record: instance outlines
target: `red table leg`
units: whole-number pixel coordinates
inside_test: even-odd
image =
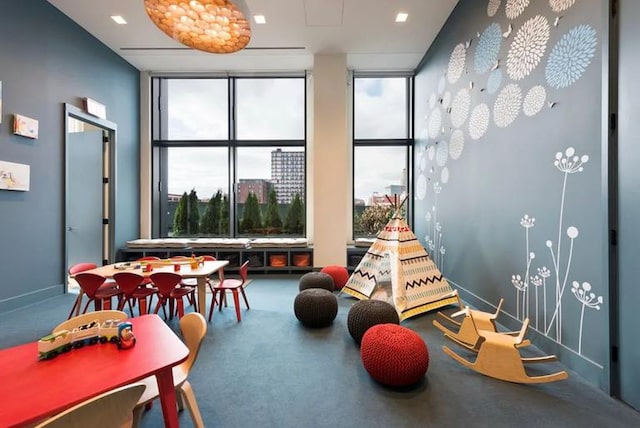
[[[156,374],[162,410],[165,423],[165,427],[171,428],[175,427],[179,427],[178,414],[177,410],[175,389],[173,381],[172,371],[170,367]]]

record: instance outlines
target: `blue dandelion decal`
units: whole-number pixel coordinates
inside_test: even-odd
[[[487,93],[494,94],[499,89],[502,82],[503,74],[501,69],[496,69],[490,73],[487,83]]]
[[[497,23],[493,23],[486,28],[479,39],[475,53],[474,62],[474,69],[479,74],[487,72],[497,62],[502,40],[502,32],[500,27]]]
[[[595,29],[588,25],[579,25],[570,30],[558,42],[551,51],[545,71],[546,82],[552,87],[558,89],[565,88],[576,82],[583,74],[594,56],[597,43],[597,34]]]

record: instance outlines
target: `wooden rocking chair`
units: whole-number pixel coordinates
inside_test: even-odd
[[[501,380],[517,383],[544,383],[566,379],[568,375],[566,371],[562,371],[550,374],[537,376],[526,375],[524,363],[543,363],[557,360],[555,355],[527,358],[521,358],[518,347],[523,345],[525,334],[529,324],[528,318],[523,321],[521,330],[516,336],[484,330],[476,330],[479,340],[476,360],[472,363],[444,345],[443,351],[461,364],[484,375]],[[473,312],[469,312],[472,327],[476,327]],[[464,343],[452,338],[453,341],[468,349],[471,349]]]
[[[433,321],[434,326],[443,332],[445,336],[471,351],[478,352],[480,341],[480,337],[477,332],[480,330],[498,333],[495,321],[505,300],[501,298],[494,313],[488,313],[463,306],[458,296],[460,308],[464,308],[450,316],[438,311],[439,316],[448,322],[458,327],[458,331],[455,332],[446,327],[437,320]],[[517,347],[522,347],[530,345],[530,340],[524,340]],[[517,336],[520,332],[498,332],[502,334]],[[465,315],[461,323],[452,318],[454,318]],[[471,313],[474,317],[472,322]]]

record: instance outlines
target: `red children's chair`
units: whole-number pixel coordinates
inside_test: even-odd
[[[153,261],[161,261],[160,257],[154,256],[145,256],[137,259],[136,258],[136,262]],[[151,285],[151,280],[147,277],[145,277],[143,281],[143,286]]]
[[[153,284],[157,287],[159,300],[154,311],[157,314],[161,306],[164,308],[167,302],[169,303],[169,319],[172,319],[174,314],[174,304],[176,302],[179,319],[184,315],[184,303],[183,298],[191,293],[195,292],[195,288],[186,286],[180,286],[182,279],[181,275],[173,272],[158,272],[150,274],[150,278]],[[197,309],[194,302],[194,309]],[[166,319],[166,310],[165,317]]]
[[[95,263],[82,262],[84,263],[79,263],[72,266],[68,269],[68,273],[70,277],[74,277],[78,273],[94,269],[98,267]],[[81,307],[84,293],[81,288],[67,319],[71,319],[71,317],[79,314]],[[116,285],[113,281],[107,280],[101,286],[101,288],[116,288]]]
[[[236,311],[237,321],[241,321],[239,294],[241,293],[247,308],[250,309],[244,288],[247,281],[249,262],[248,260],[243,263],[239,270],[240,279],[232,278],[224,278],[224,274],[222,270],[220,270],[220,283],[213,286],[214,293],[210,307],[208,320],[211,321],[214,305],[216,301],[216,294],[219,293],[220,297],[218,306],[220,311],[222,310],[222,304],[226,304],[226,292],[231,291],[233,295],[234,303]]]
[[[100,275],[88,272],[80,272],[73,277],[75,279],[84,293],[89,299],[81,313],[86,313],[89,303],[93,300],[96,311],[101,310],[103,301],[106,305],[105,309],[111,309],[111,297],[120,297],[122,294],[118,288],[114,287],[103,287],[103,285],[106,281],[106,278]]]
[[[132,318],[134,316],[132,307],[132,303],[134,304],[138,301],[138,306],[139,316],[148,313],[153,296],[158,290],[155,288],[144,287],[144,283],[145,277],[137,273],[131,272],[118,272],[113,275],[113,277],[124,297],[120,302],[118,310],[123,310],[125,303],[128,303]],[[147,298],[149,299],[147,303]]]

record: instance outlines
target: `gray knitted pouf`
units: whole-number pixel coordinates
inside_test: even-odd
[[[384,301],[368,299],[369,300],[361,300],[355,303],[349,310],[347,322],[349,333],[356,342],[360,344],[364,335],[369,328],[375,325],[388,323],[399,324],[399,317],[395,308],[390,304]]]
[[[316,288],[324,289],[330,291],[334,291],[334,283],[333,279],[329,274],[320,272],[308,272],[301,277],[299,281],[299,292],[307,289]]]
[[[294,301],[294,312],[296,317],[304,326],[314,328],[324,327],[330,325],[336,317],[338,310],[338,302],[336,296],[330,291],[320,288],[311,288],[302,291],[297,295]]]

